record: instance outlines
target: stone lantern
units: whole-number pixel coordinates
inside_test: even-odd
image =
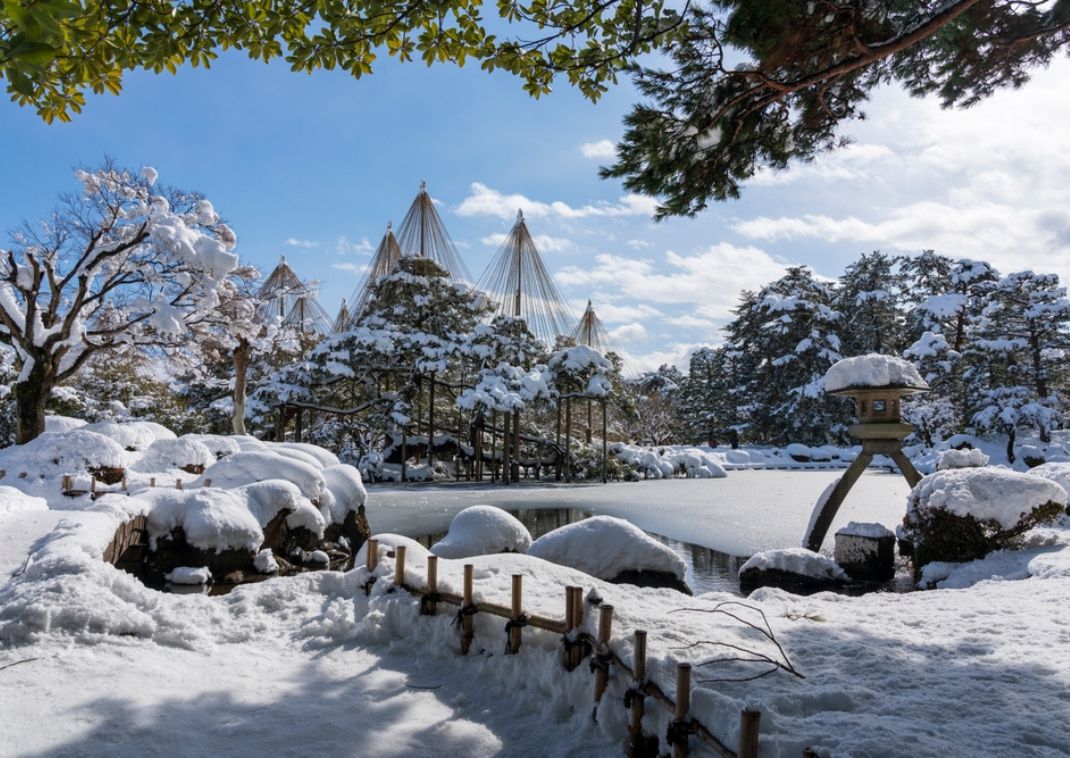
[[[819,550],[835,515],[852,486],[877,454],[887,455],[894,461],[912,488],[921,478],[902,450],[902,440],[913,431],[912,426],[901,420],[901,400],[906,395],[928,391],[929,387],[912,363],[893,356],[870,354],[839,361],[830,368],[825,377],[825,390],[834,395],[854,398],[859,423],[849,426],[848,433],[862,442],[862,449],[825,500],[816,505],[811,529],[805,538],[806,547],[815,552]]]

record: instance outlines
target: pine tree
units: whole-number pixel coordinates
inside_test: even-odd
[[[871,353],[897,354],[902,350],[903,317],[898,305],[903,282],[895,267],[895,259],[878,251],[860,256],[858,261],[849,265],[840,280],[834,300],[836,309],[845,316],[840,327],[843,354],[849,356]]]

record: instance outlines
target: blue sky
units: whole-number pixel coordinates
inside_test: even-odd
[[[713,207],[697,218],[653,223],[651,199],[629,196],[618,183],[597,179],[607,141],[615,140],[635,92],[624,82],[594,105],[566,86],[536,102],[508,75],[382,60],[375,74],[358,81],[341,72],[292,74],[284,64],[265,65],[227,54],[209,70],[183,69],[178,76],[127,74],[121,96],[91,96],[85,111],[70,124],[44,125],[31,110],[0,102],[0,125],[7,148],[0,186],[0,228],[45,215],[59,192],[73,190],[72,167],[97,164],[106,154],[131,167],[154,165],[165,183],[204,192],[237,232],[241,256],[266,272],[285,254],[301,276],[321,281],[321,303],[331,313],[354,288],[389,219],[399,223],[424,177],[468,268],[478,278],[520,207],[577,316],[589,296],[635,371],[682,360],[697,345],[714,344],[741,287],[758,287],[778,276],[786,264],[803,263],[831,277],[863,251],[916,252],[928,246],[948,255],[990,259],[1004,271],[1028,267],[1070,277],[1070,103],[1066,96],[1070,65],[1061,61],[1020,91],[1003,93],[967,112],[946,112],[891,89],[877,94],[868,121],[850,127],[856,146],[780,175],[759,175],[738,201]]]

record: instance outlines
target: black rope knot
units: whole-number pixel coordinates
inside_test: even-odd
[[[589,665],[591,673],[601,671],[608,675],[610,665],[613,661],[613,656],[609,651],[598,653],[592,656]]]
[[[528,618],[526,614],[522,614],[515,618],[508,620],[505,626],[506,633],[509,634],[513,628],[522,628],[528,625]]]
[[[471,605],[462,606],[458,611],[451,625],[457,626],[461,625],[465,617],[475,615],[478,611],[476,604],[469,604]]]
[[[441,601],[442,598],[439,592],[428,592],[423,595],[420,600],[420,612],[422,615],[426,615],[430,613],[430,607],[435,604]]]
[[[690,722],[682,721],[674,721],[669,724],[667,731],[666,739],[669,745],[686,744],[687,741],[692,731],[692,726]]]
[[[362,586],[362,588],[366,596],[369,596],[372,587],[377,581],[377,576],[370,576]]]
[[[641,702],[646,698],[646,694],[643,690],[642,685],[637,682],[633,682],[631,686],[625,691],[623,698],[625,708],[630,709],[637,700]]]

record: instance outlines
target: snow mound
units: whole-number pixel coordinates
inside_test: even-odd
[[[325,467],[322,472],[326,485],[326,489],[321,500],[321,510],[329,523],[342,523],[349,511],[356,511],[367,502],[367,492],[363,484],[359,470],[347,464],[338,464]]]
[[[954,449],[944,451],[939,454],[939,460],[937,464],[937,470],[946,470],[960,468],[974,468],[988,466],[989,456],[979,449],[972,449],[968,448],[960,450]]]
[[[751,556],[739,569],[740,574],[750,569],[766,571],[775,570],[821,579],[840,581],[847,581],[848,577],[841,567],[828,557],[804,548],[799,547],[765,551]]]
[[[683,582],[686,570],[684,560],[670,548],[650,536],[629,522],[619,518],[608,516],[595,516],[554,530],[544,535],[531,544],[528,554],[556,564],[572,568],[602,579],[610,580],[627,571],[647,571],[668,573]]]
[[[47,415],[45,421],[45,432],[65,432],[80,428],[87,424],[86,420],[63,416]]]
[[[314,461],[299,460],[291,454],[280,454],[270,450],[239,452],[218,461],[206,469],[197,484],[201,485],[210,478],[213,487],[231,488],[257,482],[279,479],[294,483],[306,498],[318,503],[326,489],[326,482],[321,470]]]
[[[7,514],[26,511],[39,511],[48,510],[48,504],[45,499],[28,495],[13,487],[7,486],[0,486],[0,514]]]
[[[306,460],[310,457],[316,461],[321,468],[339,465],[340,461],[336,455],[319,446],[306,443],[271,443],[268,448],[273,451],[285,455],[300,454],[297,459]]]
[[[238,452],[242,449],[239,445],[237,441],[240,437],[212,434],[200,434],[193,433],[182,435],[179,439],[199,443],[203,445],[211,452],[214,457],[212,463],[216,460],[233,454]]]
[[[405,547],[407,559],[413,567],[426,566],[426,557],[431,553],[428,549],[414,539],[399,534],[383,532],[372,536],[378,541],[379,560],[399,546]],[[354,566],[363,567],[367,565],[367,554],[368,544],[366,540],[364,544],[359,550],[354,558]]]
[[[264,541],[263,528],[282,510],[288,511],[287,525],[311,525],[321,536],[323,532],[323,520],[319,513],[301,494],[297,487],[287,482],[275,480],[251,484],[230,489],[205,488],[190,490],[161,488],[141,490],[135,497],[146,504],[150,542],[154,547],[157,540],[181,526],[189,544],[197,548],[218,553],[228,549],[240,549],[257,552]]]
[[[211,450],[201,442],[184,437],[173,439],[158,439],[151,444],[140,459],[131,468],[135,471],[146,473],[151,472],[157,473],[180,469],[190,471],[194,469],[202,469],[212,465],[217,459]]]
[[[446,537],[432,546],[431,552],[442,558],[455,559],[505,552],[526,552],[532,543],[530,534],[521,522],[504,510],[490,505],[477,505],[462,510],[453,518]]]
[[[49,487],[59,493],[59,483],[50,481],[67,474],[83,473],[100,468],[122,468],[126,465],[128,454],[119,443],[108,437],[91,430],[87,426],[67,432],[46,432],[25,444],[11,446],[0,451],[0,469],[6,472],[9,484],[24,491],[43,485],[43,480],[49,480]]]
[[[99,421],[82,426],[81,430],[96,432],[112,439],[127,451],[141,451],[146,450],[156,441],[162,439],[176,439],[176,434],[158,423],[143,421],[118,423]]]
[[[1070,463],[1066,462],[1051,462],[1042,464],[1029,470],[1029,474],[1047,479],[1056,483],[1070,494]]]
[[[908,517],[915,512],[934,509],[942,509],[961,517],[971,516],[980,521],[994,521],[1003,529],[1010,529],[1036,508],[1050,502],[1066,506],[1068,496],[1066,490],[1055,482],[1042,477],[998,468],[962,468],[942,470],[923,478],[912,491],[908,500]]]
[[[840,360],[829,368],[824,378],[826,392],[835,392],[855,388],[895,387],[928,390],[928,385],[919,373],[913,363],[894,356],[873,353]]]

